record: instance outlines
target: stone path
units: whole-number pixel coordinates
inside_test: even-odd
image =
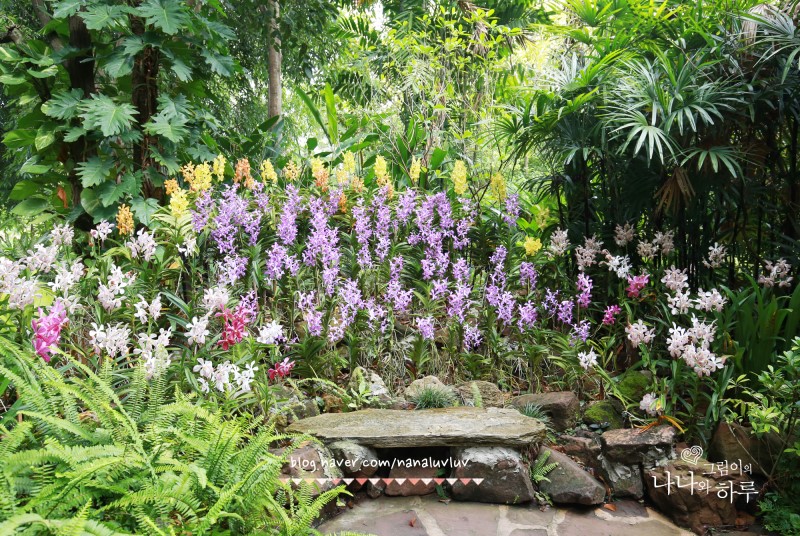
[[[510,506],[480,503],[440,502],[435,494],[422,497],[381,497],[377,499],[361,501],[350,510],[322,524],[317,529],[324,534],[332,536],[347,531],[378,536],[640,536],[692,536],[691,532],[679,528],[657,512],[634,501],[619,501],[614,503],[616,512],[604,508],[570,509],[551,508],[544,512],[533,506]]]

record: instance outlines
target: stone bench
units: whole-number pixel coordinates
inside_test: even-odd
[[[442,446],[453,447],[493,446],[524,447],[538,444],[545,438],[545,426],[538,420],[525,416],[515,409],[499,408],[454,407],[448,408],[413,411],[381,409],[369,409],[346,413],[328,413],[300,420],[288,427],[289,432],[304,433],[315,437],[325,443],[344,440],[375,448],[420,447]]]
[[[313,436],[327,446],[326,454],[348,479],[353,488],[364,485],[372,497],[384,492],[388,495],[422,495],[435,491],[436,485],[443,485],[444,476],[454,499],[501,503],[520,503],[532,501],[534,496],[528,464],[520,452],[537,448],[544,439],[546,433],[544,424],[511,408],[455,407],[415,411],[370,409],[347,413],[329,413],[300,420],[292,424],[287,431]],[[413,466],[407,462],[430,458],[446,461],[446,465]]]

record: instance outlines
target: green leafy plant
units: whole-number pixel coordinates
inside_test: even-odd
[[[530,471],[531,478],[533,483],[537,484],[543,481],[550,482],[546,475],[558,466],[557,462],[546,463],[550,455],[550,450],[545,450],[536,460]]]
[[[757,376],[757,381],[740,387],[741,396],[731,402],[739,410],[733,414],[751,425],[753,435],[760,439],[768,435],[779,438],[780,447],[774,458],[772,466],[763,468],[769,471],[768,484],[773,490],[760,505],[766,527],[782,534],[800,534],[800,517],[796,514],[800,509],[800,502],[797,498],[800,488],[796,476],[800,470],[800,442],[796,436],[800,425],[800,338],[795,338],[791,349],[785,352]]]
[[[13,209],[16,214],[30,217],[48,209],[79,216],[84,210],[97,220],[113,217],[119,204],[127,201],[141,220],[151,198],[162,198],[163,174],[176,174],[184,159],[211,160],[216,156],[204,141],[207,125],[215,122],[202,103],[205,95],[202,85],[209,76],[228,77],[237,70],[226,46],[234,33],[223,23],[224,13],[218,3],[200,3],[193,8],[177,0],[149,0],[127,4],[111,0],[100,0],[86,3],[70,1],[33,4],[39,21],[42,39],[30,37],[19,31],[0,46],[0,75],[5,93],[21,113],[15,126],[6,132],[3,143],[25,159],[20,170],[23,179],[15,184],[9,198],[21,202]]]
[[[125,532],[167,534],[177,529],[200,534],[212,532],[249,533],[253,531],[290,535],[305,534],[325,505],[344,491],[343,486],[315,495],[307,484],[295,491],[278,480],[284,463],[296,444],[294,438],[277,433],[258,418],[225,414],[218,409],[207,409],[179,391],[168,389],[164,375],[146,379],[143,367],[137,367],[128,386],[119,393],[113,388],[113,362],[105,360],[98,375],[68,355],[65,371],[43,366],[38,358],[27,355],[5,340],[0,340],[1,374],[9,379],[20,398],[6,416],[0,432],[5,438],[0,447],[2,478],[0,485],[0,532],[10,535],[26,528],[74,529],[98,535]],[[270,451],[278,442],[289,445],[279,457]]]
[[[483,408],[483,398],[480,390],[476,382],[472,382],[470,385],[472,396],[472,402],[474,407]]]
[[[456,399],[454,394],[450,390],[443,388],[429,385],[423,387],[416,393],[410,397],[410,401],[415,405],[415,409],[423,410],[424,409],[453,407],[456,403]]]
[[[524,406],[519,408],[520,413],[528,417],[536,419],[542,423],[545,427],[547,438],[554,438],[555,436],[554,430],[552,426],[552,420],[550,416],[539,404],[529,403]]]
[[[540,504],[552,504],[550,497],[544,492],[538,489],[538,485],[542,482],[547,482],[551,481],[545,476],[557,467],[558,463],[556,462],[546,463],[550,456],[550,451],[545,449],[537,458],[534,463],[530,468],[530,474],[531,480],[537,488],[535,492],[535,497]]]
[[[376,398],[372,392],[369,384],[363,376],[361,376],[358,381],[357,385],[348,391],[348,396],[349,400],[347,404],[348,407],[353,410],[359,410],[370,406],[375,402]]]

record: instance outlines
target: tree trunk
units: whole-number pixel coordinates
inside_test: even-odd
[[[278,0],[268,0],[268,4],[270,13],[270,39],[268,55],[268,114],[270,118],[282,115],[282,54],[280,49],[281,43],[279,29],[279,23],[280,9]]]
[[[71,88],[81,90],[83,99],[89,97],[96,91],[94,70],[95,62],[93,54],[91,35],[82,18],[77,15],[69,17],[69,46],[81,52],[68,60],[65,65],[69,75]],[[91,146],[85,136],[81,136],[77,141],[68,144],[69,153],[73,166],[69,174],[69,178],[72,188],[72,202],[74,207],[80,206],[81,202],[82,183],[76,172],[76,166],[95,153],[95,148]]]
[[[135,56],[133,68],[131,75],[132,95],[132,103],[137,111],[137,127],[141,132],[142,136],[141,141],[133,145],[133,161],[135,169],[144,171],[155,165],[149,149],[154,142],[154,137],[144,132],[143,127],[157,111],[158,85],[158,75],[160,64],[160,53],[158,49],[148,45]],[[144,197],[161,198],[161,189],[154,186],[146,173],[143,175],[144,180],[142,189]],[[143,35],[146,29],[144,21],[138,17],[131,17],[131,27],[135,35]]]

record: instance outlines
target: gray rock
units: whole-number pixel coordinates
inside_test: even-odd
[[[377,448],[409,447],[502,445],[512,447],[521,447],[539,444],[545,437],[545,426],[536,419],[529,418],[510,408],[490,408],[454,407],[419,411],[410,411],[379,409],[370,409],[347,413],[325,414],[295,422],[287,429],[292,433],[306,433],[316,437],[326,443],[342,440],[349,440],[360,444]]]
[[[464,382],[456,386],[456,391],[465,405],[475,405],[473,388],[477,388],[482,400],[482,407],[503,407],[505,404],[505,394],[493,383],[485,381],[477,380],[476,381]]]
[[[331,452],[325,447],[316,443],[306,442],[288,453],[286,462],[282,468],[282,474],[292,478],[300,478],[329,479],[338,478],[343,475],[334,462]],[[328,480],[321,483],[317,482],[311,483],[312,493],[314,497],[335,487],[332,481]],[[287,449],[278,449],[271,452],[278,456],[282,456]],[[291,484],[295,489],[299,485]]]
[[[544,452],[550,452],[547,463],[557,462],[558,466],[545,476],[550,480],[539,482],[539,489],[550,497],[554,503],[567,504],[596,505],[603,502],[606,495],[605,487],[574,461],[566,455],[545,447],[540,454],[541,457]]]
[[[338,441],[327,445],[336,462],[336,464],[346,476],[357,478],[366,478],[371,477],[378,471],[378,455],[374,449],[348,441]]]
[[[601,467],[600,463],[601,449],[599,438],[595,433],[590,437],[569,436],[563,435],[558,438],[559,444],[562,448],[564,453],[577,460],[583,465],[587,467],[591,467],[599,471]]]
[[[614,496],[618,498],[625,497],[639,499],[643,497],[643,486],[640,466],[621,463],[608,460],[601,452],[600,436],[591,433],[591,437],[565,436],[558,437],[564,453],[576,460],[581,464],[594,470],[596,474],[601,475],[607,485],[612,488]]]
[[[405,398],[401,397],[397,397],[392,399],[390,406],[389,404],[389,409],[398,410],[409,410],[414,409],[412,403],[408,402]]]
[[[641,464],[646,468],[661,464],[675,457],[674,448],[676,431],[673,427],[665,425],[651,428],[647,430],[639,429],[620,429],[606,431],[601,437],[604,456],[611,461],[627,464]]]
[[[423,389],[433,387],[448,391],[455,395],[455,392],[453,388],[448,386],[443,383],[435,376],[427,376],[420,379],[415,380],[404,390],[404,398],[411,400],[418,396]]]
[[[453,469],[453,478],[482,478],[480,485],[473,482],[466,484],[458,480],[452,484],[452,495],[455,500],[511,504],[530,502],[534,499],[534,492],[530,477],[529,469],[517,451],[503,447],[473,447],[453,449],[454,459],[463,462]]]
[[[276,401],[274,405],[270,408],[270,412],[274,417],[276,423],[279,428],[283,428],[296,421],[309,417],[319,415],[319,409],[315,401],[307,398],[301,393],[287,387],[282,387],[274,393]]]
[[[550,415],[553,429],[557,431],[563,431],[574,427],[578,419],[580,408],[580,404],[575,394],[571,391],[540,393],[520,395],[511,400],[511,405],[521,410],[528,404],[534,404],[542,407],[545,412]]]
[[[642,499],[644,492],[644,488],[642,478],[642,468],[638,465],[631,465],[609,461],[605,456],[600,456],[601,472],[609,487],[612,488],[615,498],[625,498]]]
[[[359,366],[352,371],[348,385],[348,390],[360,391],[360,383],[364,382],[368,388],[370,393],[374,398],[377,405],[386,405],[391,403],[391,394],[382,378],[376,372],[365,369]]]

